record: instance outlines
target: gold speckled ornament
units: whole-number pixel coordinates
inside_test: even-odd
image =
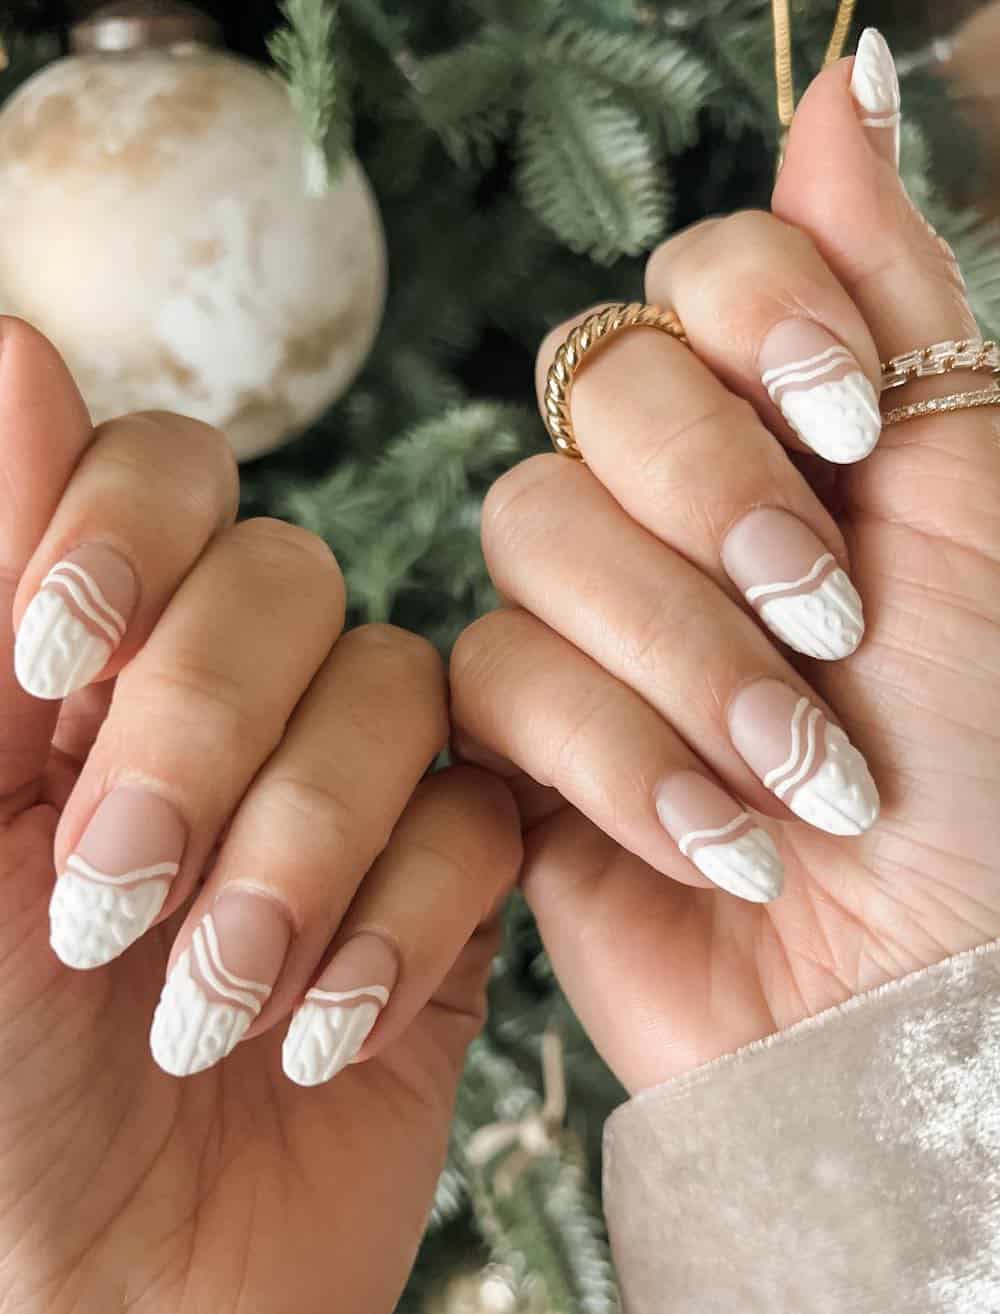
[[[0,111],[0,311],[25,317],[50,337],[65,356],[96,422],[135,409],[161,408],[191,415],[223,428],[240,460],[270,450],[308,426],[349,384],[364,361],[379,326],[385,296],[386,254],[380,217],[368,181],[353,156],[325,194],[310,186],[316,165],[283,81],[263,68],[196,40],[78,54],[55,61],[24,84]]]

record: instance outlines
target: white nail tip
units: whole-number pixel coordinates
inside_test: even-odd
[[[33,696],[46,699],[59,699],[85,686],[103,669],[125,632],[126,619],[109,604],[94,579],[74,563],[64,562],[54,567],[44,579],[42,587],[28,606],[18,629],[14,655],[15,672],[20,685]]]
[[[345,992],[310,991],[294,1014],[283,1044],[282,1058],[284,1072],[293,1081],[302,1086],[315,1086],[329,1081],[353,1059],[370,1033],[388,997],[386,987],[376,986]]]
[[[50,902],[50,944],[65,965],[82,970],[96,968],[114,960],[149,929],[163,907],[171,881],[178,871],[177,862],[162,863],[113,876],[98,870],[74,853],[67,861],[67,869],[57,880]]]
[[[852,94],[863,112],[862,122],[866,127],[891,131],[893,135],[895,157],[898,162],[901,99],[897,68],[888,44],[877,29],[867,27],[859,38],[851,81]]]
[[[862,108],[871,114],[898,113],[901,103],[897,69],[890,49],[885,39],[877,29],[870,27],[863,31],[858,42],[851,82],[852,93]]]
[[[855,651],[865,631],[861,599],[845,571],[838,568],[829,572],[815,585],[807,575],[803,580],[748,590],[747,600],[757,604],[760,615],[770,630],[800,653],[823,660],[840,660]],[[784,596],[768,598],[767,593],[789,590]],[[820,558],[818,565],[829,563],[832,557]]]
[[[714,844],[701,842],[689,852],[696,839],[703,841],[717,832],[692,832],[683,836],[679,842],[680,849],[708,879],[725,891],[751,902],[768,902],[780,895],[784,881],[784,868],[773,840],[763,828],[754,826],[733,840]],[[749,823],[749,814],[743,813],[727,826],[718,829],[719,836]]]
[[[796,707],[791,726],[792,744],[789,756],[784,763],[764,776],[763,783],[785,802],[796,815],[820,829],[835,835],[857,835],[871,829],[879,814],[879,795],[864,758],[839,727],[827,722],[819,708],[811,707],[807,699],[801,698]]]
[[[207,915],[195,930],[191,944],[179,958],[164,987],[153,1020],[150,1037],[152,1054],[159,1066],[171,1075],[187,1076],[211,1067],[232,1051],[260,1012],[272,992],[269,986],[236,976],[225,967],[211,915]]]
[[[840,464],[853,463],[869,455],[878,442],[882,424],[877,395],[864,373],[854,370],[838,380],[817,383],[808,388],[782,389],[778,404],[789,425],[807,446],[829,461]],[[781,385],[775,383],[769,391],[775,392]]]

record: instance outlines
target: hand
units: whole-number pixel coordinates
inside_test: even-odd
[[[514,807],[502,784],[464,767],[420,780],[448,735],[442,664],[426,642],[386,626],[341,633],[345,594],[335,559],[319,539],[273,519],[234,524],[238,480],[225,440],[205,425],[164,414],[132,415],[92,430],[79,395],[54,349],[21,321],[0,320],[0,488],[0,584],[7,620],[0,632],[0,1036],[5,1060],[0,1099],[0,1304],[30,1314],[103,1314],[125,1308],[146,1314],[388,1313],[409,1271],[444,1155],[453,1097],[466,1045],[480,1025],[498,901],[516,876],[521,851]],[[317,980],[325,995],[302,997]]]
[[[572,417],[587,466],[550,454],[524,462],[493,487],[484,513],[484,551],[508,607],[479,621],[460,638],[452,665],[455,744],[470,758],[506,759],[526,827],[525,887],[562,982],[604,1056],[630,1090],[648,1087],[869,989],[1000,935],[1000,749],[1000,459],[996,411],[964,411],[886,427],[877,446],[879,360],[921,345],[978,335],[955,263],[908,200],[895,168],[891,58],[874,34],[863,39],[852,97],[850,60],[821,74],[798,109],[770,215],[751,213],[703,223],[659,247],[646,266],[646,299],[678,310],[693,350],[650,328],[620,332],[582,365],[572,392]],[[892,392],[891,404],[985,386],[985,376],[954,373]],[[582,315],[546,338],[537,364],[540,388],[557,346]],[[849,575],[865,606],[865,637]]]

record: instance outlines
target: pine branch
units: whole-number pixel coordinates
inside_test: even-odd
[[[492,24],[485,26],[476,37],[452,50],[420,61],[414,71],[414,105],[423,120],[439,137],[459,167],[468,168],[474,161],[484,166],[494,162],[496,141],[505,135],[512,116],[523,64],[523,55],[502,27]]]
[[[590,26],[576,18],[560,23],[551,34],[541,53],[557,67],[569,67],[615,91],[634,97],[638,106],[664,127],[668,149],[672,154],[694,144],[698,114],[718,91],[716,78],[704,60],[676,40],[653,31],[630,28],[610,30]]]
[[[666,229],[668,205],[662,164],[635,111],[610,98],[601,86],[564,71],[550,70],[531,85],[518,146],[518,183],[527,205],[574,251],[587,252],[594,261],[610,264],[621,254],[635,254],[653,245]]]
[[[335,53],[335,38],[337,26],[337,0],[283,0],[280,9],[287,24],[268,38],[268,51],[289,85],[290,93],[302,120],[311,148],[307,169],[308,186],[315,193],[321,193],[340,175],[351,141],[352,129],[346,77],[341,73]]]

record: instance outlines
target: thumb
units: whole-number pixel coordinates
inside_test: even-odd
[[[942,341],[980,336],[954,256],[911,202],[897,170],[900,97],[893,57],[883,37],[873,29],[866,29],[859,42],[857,56],[832,65],[816,78],[797,110],[773,199],[774,213],[809,234],[866,319],[882,359]],[[996,444],[991,441],[991,411],[967,411],[911,421],[885,429],[878,451],[913,445],[988,463],[1000,474]],[[987,376],[954,372],[897,389],[884,398],[887,406],[988,386]],[[868,487],[864,470],[858,484]]]

